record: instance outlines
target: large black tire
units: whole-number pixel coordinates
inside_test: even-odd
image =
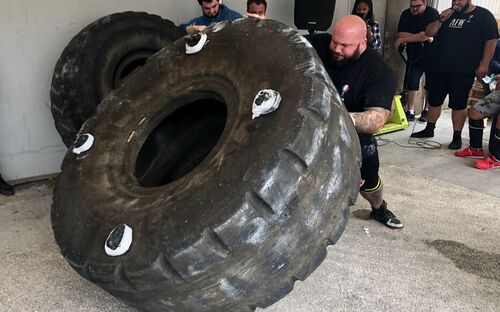
[[[208,28],[208,45],[196,55],[184,54],[184,40],[179,40],[156,55],[139,72],[103,100],[97,113],[88,120],[80,132],[95,136],[94,146],[87,152],[78,156],[68,151],[54,193],[52,220],[55,238],[65,258],[77,272],[123,301],[144,311],[248,311],[271,305],[291,291],[296,280],[303,280],[324,260],[327,245],[335,243],[345,228],[349,206],[355,202],[358,193],[360,154],[358,137],[334,87],[311,45],[295,31],[275,21],[246,19],[229,24],[216,33],[220,25]],[[107,257],[103,247],[109,233],[123,223],[133,228],[133,242],[129,251],[121,257]],[[252,102],[258,91],[267,88],[279,91],[283,99],[277,111],[252,120]]]
[[[186,33],[171,22],[160,17],[142,12],[122,12],[103,17],[88,25],[72,39],[62,53],[55,67],[52,82],[51,94],[52,112],[56,127],[66,146],[70,146],[74,141],[78,131],[86,120],[95,112],[98,105],[109,92],[119,86],[130,73],[144,64],[149,57],[168,44],[182,37]]]

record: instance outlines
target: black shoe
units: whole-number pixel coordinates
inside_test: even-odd
[[[408,121],[410,122],[415,120],[415,115],[408,111],[405,112],[405,113],[407,120]]]
[[[451,143],[448,145],[448,149],[455,150],[461,149],[462,145],[462,141],[457,139],[453,139]]]
[[[427,120],[428,115],[428,111],[426,110],[422,111],[422,112],[418,120],[420,122],[426,122]]]
[[[383,201],[382,205],[377,209],[373,209],[372,207],[372,212],[370,213],[370,217],[382,223],[388,227],[396,229],[400,229],[404,227],[404,226],[398,218],[388,209],[387,210],[387,205],[385,201]]]
[[[10,196],[15,194],[15,191],[13,187],[3,180],[3,179],[0,175],[0,194],[7,195],[5,196]]]
[[[427,138],[434,137],[434,130],[428,129],[427,127],[423,130],[418,132],[412,133],[410,137],[415,138]]]

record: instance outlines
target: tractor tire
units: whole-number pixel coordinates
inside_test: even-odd
[[[184,31],[177,27],[173,23],[158,16],[140,12],[122,12],[103,17],[88,25],[72,39],[62,53],[55,67],[50,95],[51,99],[51,108],[56,127],[66,147],[73,144],[78,131],[86,120],[95,112],[98,105],[105,96],[112,90],[118,87],[130,74],[143,65],[149,57],[167,45],[185,35]]]
[[[185,40],[179,40],[155,55],[142,69],[104,99],[97,112],[85,124],[80,133],[93,135],[94,141],[90,149],[77,155],[70,150],[65,157],[55,190],[51,216],[55,239],[64,257],[78,273],[126,303],[143,311],[250,311],[271,305],[291,291],[296,280],[304,280],[325,258],[327,246],[336,242],[345,228],[350,205],[355,203],[359,189],[360,150],[358,136],[334,86],[311,45],[298,32],[272,20],[241,19],[231,23],[217,24],[206,29],[208,44],[199,52],[190,56],[185,53]],[[277,90],[283,99],[275,112],[252,119],[252,102],[261,89]],[[124,255],[112,257],[105,253],[104,245],[114,228],[124,229],[124,224],[132,229],[132,244]]]

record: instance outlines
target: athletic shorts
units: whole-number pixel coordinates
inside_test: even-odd
[[[377,190],[380,186],[380,181],[378,173],[379,171],[379,160],[377,146],[376,141],[371,144],[362,144],[361,147],[362,156],[361,177],[363,183],[359,190],[368,192]]]
[[[421,78],[424,73],[426,74],[426,82],[424,87],[427,91],[428,90],[429,82],[428,84],[429,78],[430,76],[428,71],[423,68],[425,67],[419,66],[418,67],[418,63],[414,65],[413,65],[410,70],[408,74],[408,80],[407,91],[418,91],[420,88],[420,82]]]
[[[459,110],[466,109],[470,90],[474,82],[475,75],[471,74],[462,74],[439,72],[432,72],[432,79],[429,88],[429,94],[428,98],[430,106],[436,107],[442,105],[447,95],[449,95],[449,106],[450,108]]]
[[[481,113],[491,118],[496,116],[500,114],[500,91],[495,91],[486,96],[485,98],[480,100],[474,104],[472,108],[476,111]]]

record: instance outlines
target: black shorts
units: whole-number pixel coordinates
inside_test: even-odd
[[[429,87],[429,94],[428,98],[430,106],[436,107],[442,105],[447,95],[449,95],[449,107],[453,109],[461,110],[466,108],[470,90],[474,82],[474,74],[462,74],[439,72],[432,72],[432,80]]]
[[[377,146],[375,141],[373,144],[362,144],[361,147],[362,155],[361,178],[363,183],[360,188],[360,191],[371,192],[375,191],[379,189],[381,185],[381,181],[378,174],[379,170],[379,162],[378,151]]]
[[[409,70],[407,80],[408,78],[407,85],[407,91],[418,91],[420,88],[420,81],[423,74],[425,73],[426,78],[425,79],[425,84],[424,89],[429,90],[430,72],[426,69],[427,65],[422,61],[414,63]]]

